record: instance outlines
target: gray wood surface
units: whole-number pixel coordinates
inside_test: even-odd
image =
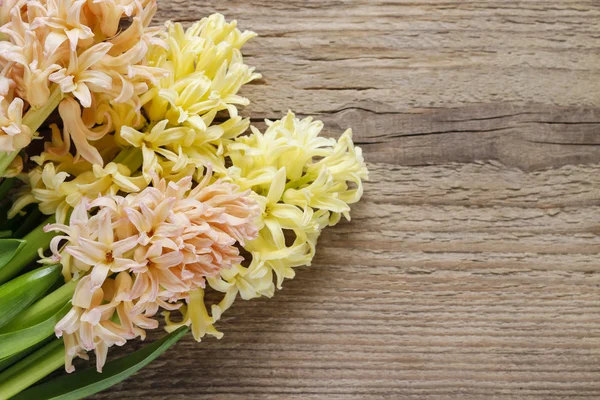
[[[315,115],[327,123],[328,135],[337,136],[350,125],[363,149],[372,174],[362,203],[353,209],[353,221],[325,231],[313,267],[301,269],[272,300],[238,301],[218,326],[226,337],[197,344],[189,337],[130,380],[94,397],[102,399],[505,399],[600,398],[600,1],[554,1],[356,0],[289,1],[255,0],[220,1],[181,0],[160,2],[159,20],[191,21],[217,11],[262,35],[246,47],[247,61],[264,75],[264,80],[243,90],[254,102],[244,112],[259,121],[264,118],[277,119],[290,108],[301,115]]]

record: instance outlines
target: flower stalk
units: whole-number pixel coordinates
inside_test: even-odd
[[[23,123],[31,128],[32,132],[36,131],[41,127],[51,114],[55,111],[63,97],[63,94],[58,85],[55,85],[51,91],[48,101],[40,107],[31,107],[27,112],[23,118]]]
[[[25,242],[24,246],[9,263],[4,266],[0,270],[0,284],[6,282],[16,276],[26,267],[38,257],[38,251],[40,248],[46,250],[49,246],[51,241],[55,234],[44,232],[44,226],[54,222],[54,216],[51,216],[42,223],[23,238]]]
[[[15,182],[15,178],[8,178],[3,180],[0,184],[0,200],[1,200],[5,199],[7,195],[13,186]]]
[[[29,327],[41,322],[55,314],[70,301],[77,285],[78,280],[71,280],[38,301],[21,313],[18,317],[14,319],[8,324],[0,329],[0,333],[15,331]]]
[[[133,173],[140,169],[143,163],[143,159],[142,152],[138,148],[132,147],[127,147],[120,151],[113,161],[114,163],[121,164],[125,166]]]
[[[37,108],[31,107],[27,112],[23,118],[23,124],[29,127],[33,135],[35,136],[35,132],[39,129],[59,105],[63,95],[59,87],[55,85],[51,92],[49,99],[43,106]],[[10,165],[18,154],[19,154],[20,150],[16,150],[11,152],[0,152],[0,177],[4,176],[6,170]]]
[[[23,359],[10,368],[0,374],[0,399],[8,399],[27,388],[57,369],[64,365],[64,346],[61,340],[53,340],[53,341],[37,351]]]

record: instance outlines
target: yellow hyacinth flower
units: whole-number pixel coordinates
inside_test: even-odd
[[[224,154],[226,145],[249,128],[249,121],[238,115],[237,106],[248,104],[248,100],[237,95],[242,86],[261,76],[243,62],[240,49],[255,33],[238,31],[235,22],[226,23],[222,15],[216,14],[197,22],[185,31],[180,23],[166,23],[166,31],[159,36],[165,42],[151,46],[147,56],[148,66],[168,71],[167,76],[157,82],[141,99],[144,110],[149,120],[146,124],[135,124],[123,125],[117,132],[117,141],[121,144],[141,149],[143,156],[143,172],[148,178],[153,173],[164,173],[169,170],[168,175],[174,177],[188,171],[199,175],[209,164],[217,175],[226,177]],[[218,112],[228,110],[229,119],[219,124],[214,122]]]
[[[21,179],[27,184],[20,189],[8,215],[9,219],[13,217],[28,205],[34,203],[38,204],[40,211],[47,215],[55,215],[58,222],[64,222],[70,210],[76,206],[85,198],[95,198],[102,195],[115,194],[119,192],[133,193],[141,191],[150,182],[140,175],[132,177],[130,169],[125,165],[112,162],[104,167],[94,164],[92,169],[74,176],[64,171],[58,171],[53,162],[46,162],[42,166],[38,166],[25,175],[21,175]]]
[[[268,129],[264,134],[254,128],[249,136],[240,136],[226,145],[225,153],[232,161],[232,165],[227,171],[227,177],[242,188],[251,189],[261,210],[258,236],[243,246],[250,255],[249,264],[221,270],[219,276],[206,279],[210,287],[224,295],[219,303],[210,305],[210,314],[204,302],[203,292],[196,295],[194,309],[183,309],[184,322],[172,322],[167,313],[167,329],[171,331],[194,318],[203,327],[195,332],[196,337],[208,334],[218,337],[222,335],[214,327],[225,311],[231,307],[238,295],[245,300],[263,296],[272,297],[276,288],[281,289],[284,280],[294,278],[296,266],[310,265],[315,254],[317,240],[324,227],[337,223],[342,214],[349,218],[349,205],[359,200],[362,194],[362,180],[367,178],[368,174],[360,148],[353,146],[351,130],[346,132],[337,140],[319,137],[323,124],[310,118],[299,120],[291,112],[280,121],[268,122]]]
[[[264,134],[253,127],[252,135],[240,137],[228,146],[226,155],[231,158],[233,165],[229,170],[230,177],[242,187],[250,187],[258,193],[264,193],[275,178],[277,171],[285,170],[286,185],[282,197],[284,203],[297,206],[303,209],[325,210],[334,214],[344,214],[348,217],[349,205],[358,201],[363,191],[362,180],[367,179],[368,175],[361,149],[353,144],[351,130],[346,131],[338,141],[318,136],[324,125],[319,121],[313,121],[312,118],[298,119],[290,112],[283,120],[272,122],[268,121],[268,128]],[[352,184],[357,188],[350,188]]]

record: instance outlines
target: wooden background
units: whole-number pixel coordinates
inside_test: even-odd
[[[273,299],[237,303],[218,326],[226,337],[197,344],[189,337],[130,380],[94,397],[102,399],[507,399],[600,398],[600,2],[559,0],[487,1],[427,0],[215,1],[160,1],[159,22],[169,19],[188,22],[217,11],[262,35],[246,48],[247,61],[265,75],[263,80],[243,92],[255,102],[244,112],[257,120],[279,118],[290,108],[301,115],[315,115],[326,122],[329,135],[336,136],[351,125],[372,172],[363,201],[353,209],[353,219],[323,233],[314,267],[302,269]]]

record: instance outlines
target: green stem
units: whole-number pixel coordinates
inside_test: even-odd
[[[64,361],[65,354],[63,341],[57,339],[36,352],[20,361],[16,364],[0,374],[0,399],[7,399],[26,389],[38,381],[64,365]]]
[[[23,124],[28,126],[33,132],[37,131],[46,120],[58,106],[62,100],[63,96],[62,92],[58,86],[55,86],[52,91],[46,103],[42,107],[29,109],[23,118]]]
[[[112,162],[123,164],[128,167],[132,174],[142,167],[143,163],[143,157],[141,152],[139,148],[133,147],[129,147],[122,149]]]
[[[22,238],[25,236],[41,222],[43,215],[37,206],[28,212],[24,221],[20,221],[19,227],[14,231],[13,238]]]
[[[62,92],[58,86],[55,86],[52,91],[46,103],[42,107],[29,109],[23,118],[23,125],[27,125],[31,129],[32,133],[35,133],[57,107],[62,99]],[[14,159],[18,154],[20,150],[10,152],[0,153],[0,177],[4,175],[6,170]]]
[[[38,257],[38,249],[43,248],[45,251],[49,246],[51,240],[56,234],[51,232],[49,233],[44,232],[43,229],[46,225],[55,222],[54,215],[46,220],[22,239],[26,241],[26,243],[22,250],[6,265],[0,270],[0,284],[1,284],[9,280],[15,276]]]
[[[71,300],[79,280],[71,280],[63,285],[58,289],[38,301],[19,314],[19,316],[8,324],[4,326],[0,329],[0,333],[10,332],[24,329],[42,322],[56,313]]]
[[[7,194],[10,190],[15,182],[15,178],[8,178],[3,180],[3,181],[0,185],[0,201],[5,199]]]
[[[297,180],[293,181],[287,183],[285,187],[286,190],[292,188],[296,189],[297,188],[312,181],[314,181],[314,177],[308,174],[305,174],[304,176]]]
[[[15,150],[17,151],[0,153],[0,177],[3,177],[7,168],[9,167],[12,162],[16,157],[18,154],[20,150]]]
[[[38,350],[49,343],[51,341],[57,338],[51,336],[45,340],[30,347],[14,355],[4,359],[0,360],[0,372],[2,372],[18,362],[19,361]]]

